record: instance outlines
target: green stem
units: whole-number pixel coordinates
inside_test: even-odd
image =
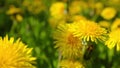
[[[17,22],[15,21],[14,20],[11,28],[10,33],[13,33],[17,25]]]

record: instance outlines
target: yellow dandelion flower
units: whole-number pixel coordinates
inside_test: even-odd
[[[50,10],[51,16],[57,19],[59,19],[63,18],[66,13],[65,14],[65,10],[66,4],[62,2],[55,2],[57,3],[53,3],[50,8]]]
[[[118,30],[115,30],[111,32],[110,31],[109,38],[106,42],[105,45],[106,43],[107,47],[111,49],[115,47],[116,46],[117,51],[120,51],[120,38],[119,33],[120,35],[120,29],[116,29]]]
[[[16,13],[20,13],[21,11],[21,9],[19,8],[17,8],[13,5],[11,5],[9,9],[6,13],[9,15],[12,15]]]
[[[116,13],[117,13],[116,9],[111,7],[108,7],[102,10],[104,11],[101,12],[101,16],[105,19],[109,20],[115,17]]]
[[[68,24],[61,24],[55,32],[54,35],[54,37],[53,37],[56,41],[55,42],[56,46],[54,47],[58,48],[58,49],[61,53],[64,58],[78,58],[82,57],[82,49],[83,46],[82,43],[81,39],[80,41],[78,37],[74,37],[74,35],[72,31],[73,30],[69,28],[72,27]]]
[[[62,60],[60,63],[60,68],[85,68],[85,67],[81,62],[69,60]]]
[[[111,30],[115,30],[119,28],[120,28],[120,18],[119,18],[115,19],[116,20],[112,23],[111,27]]]
[[[16,15],[16,20],[20,22],[23,20],[23,17],[19,14]]]
[[[97,40],[105,40],[104,34],[105,35],[106,34],[106,30],[105,29],[100,27],[98,24],[92,21],[86,20],[81,20],[80,22],[76,23],[74,24],[76,24],[75,31],[76,36],[85,41],[88,41],[97,42]]]
[[[10,16],[11,20],[18,22],[21,22],[23,20],[23,16],[20,14],[15,14],[17,15],[12,15]]]
[[[14,39],[12,36],[9,41],[8,36],[7,36],[2,39],[2,37],[0,37],[0,68],[36,68],[30,63],[33,63],[36,58],[31,56],[31,54],[32,48],[27,48],[27,46],[23,43],[19,40],[21,39],[19,39],[15,42],[14,43]]]
[[[109,23],[111,22],[105,21],[101,21],[98,23],[101,27],[108,28],[109,28],[111,24]]]

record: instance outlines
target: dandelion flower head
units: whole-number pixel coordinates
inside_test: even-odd
[[[73,33],[73,29],[70,29],[70,27],[73,27],[68,24],[60,24],[58,28],[55,32],[54,34],[54,38],[56,41],[55,42],[56,46],[54,47],[58,48],[58,49],[61,53],[64,58],[77,58],[81,56],[82,56],[82,45],[83,47],[82,42],[78,37],[75,37]]]
[[[104,19],[109,20],[115,17],[116,13],[117,13],[116,9],[111,7],[108,7],[104,9],[103,10],[101,13],[101,15]]]
[[[92,21],[86,20],[82,20],[79,22],[77,22],[76,27],[74,32],[76,36],[83,40],[84,41],[98,42],[97,41],[97,40],[101,40],[104,41],[105,40],[106,30],[103,28],[102,28],[96,23]]]
[[[119,18],[115,19],[116,20],[112,23],[111,27],[111,30],[115,30],[120,28],[120,18]]]
[[[50,10],[51,16],[57,19],[61,19],[63,16],[64,18],[66,5],[64,2],[55,2],[57,3],[53,3],[50,8]]]
[[[11,15],[15,14],[16,13],[21,13],[21,9],[16,7],[13,5],[12,4],[9,8],[9,9],[6,13],[6,14]]]
[[[116,29],[118,30],[115,30],[111,32],[110,31],[109,38],[106,42],[105,44],[106,44],[109,49],[111,49],[115,47],[115,45],[118,52],[120,49],[120,38],[119,33],[120,35],[120,29]]]
[[[36,58],[34,56],[33,58],[31,54],[32,48],[26,48],[28,47],[19,40],[19,39],[15,42],[14,43],[14,39],[12,36],[9,41],[8,36],[7,36],[2,39],[2,37],[0,37],[0,68],[36,68],[30,63],[33,63]]]

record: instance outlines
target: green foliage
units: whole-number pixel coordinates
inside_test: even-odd
[[[37,19],[33,17],[28,17],[25,19],[20,23],[14,22],[15,24],[14,28],[10,33],[10,35],[17,37],[20,37],[22,41],[26,43],[26,45],[27,43],[29,47],[33,47],[34,48],[33,52],[33,56],[37,57],[36,63],[37,62],[36,66],[38,66],[38,68],[42,67],[47,68],[53,68],[57,65],[54,63],[57,63],[57,57],[56,53],[55,55],[56,51],[54,48],[53,44],[53,40],[51,36],[51,27],[50,29],[49,25],[47,25],[48,23],[44,21],[40,21]]]

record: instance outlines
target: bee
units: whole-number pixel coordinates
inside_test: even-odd
[[[94,45],[89,45],[85,52],[84,57],[85,60],[89,60],[91,57],[93,51]]]

